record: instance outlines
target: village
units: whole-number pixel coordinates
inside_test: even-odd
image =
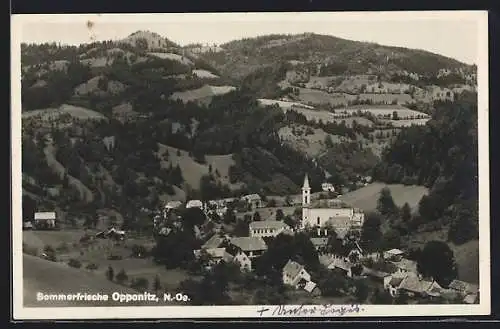
[[[245,195],[239,198],[229,198],[204,202],[200,200],[176,201],[168,201],[161,209],[150,211],[154,237],[167,237],[173,232],[183,229],[182,210],[193,209],[203,215],[203,223],[194,225],[193,230],[201,246],[192,251],[195,258],[201,263],[205,271],[210,272],[218,263],[235,264],[243,274],[255,272],[256,263],[268,250],[274,239],[284,236],[292,237],[296,235],[305,234],[316,251],[321,267],[354,282],[368,280],[378,293],[386,295],[385,304],[397,299],[402,303],[429,303],[434,302],[475,304],[479,300],[479,286],[455,279],[446,286],[441,286],[431,278],[422,276],[419,272],[417,263],[406,250],[394,249],[367,252],[361,247],[360,240],[365,219],[364,212],[343,202],[341,197],[329,183],[323,183],[321,193],[312,193],[308,177],[306,173],[300,197],[280,201],[264,198],[257,194]],[[283,285],[297,291],[304,291],[314,300],[323,296],[319,283],[314,280],[315,274],[299,259],[291,257],[281,269],[281,280]],[[23,229],[28,230],[49,230],[58,228],[56,212],[35,212],[33,220],[25,220]],[[118,226],[110,226],[106,229],[100,230],[88,238],[92,240],[105,239],[119,243],[134,235]],[[237,232],[226,229],[223,218],[228,216],[238,217],[245,227]],[[285,213],[281,208],[283,205],[290,205]],[[351,294],[357,294],[359,289],[356,285]],[[46,253],[42,253],[42,258],[50,258]]]

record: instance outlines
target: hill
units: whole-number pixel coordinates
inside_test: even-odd
[[[23,301],[24,307],[53,307],[96,306],[113,306],[124,305],[118,302],[112,301],[110,297],[107,302],[81,301],[46,301],[40,302],[36,300],[37,293],[41,292],[55,294],[83,293],[106,294],[110,295],[115,292],[128,293],[138,293],[134,290],[109,281],[103,276],[98,276],[88,271],[72,268],[64,264],[53,262],[29,255],[23,253]],[[145,301],[141,303],[136,302],[131,305],[146,305]],[[79,287],[79,291],[75,291],[75,287]]]
[[[269,65],[275,64],[279,61],[292,61],[313,64],[312,69],[318,70],[321,75],[341,74],[348,71],[353,74],[366,72],[370,69],[375,70],[378,65],[396,71],[414,72],[420,74],[436,73],[442,68],[464,68],[468,66],[453,59],[420,50],[383,46],[372,43],[352,41],[331,36],[308,33],[297,35],[269,35],[232,41],[221,45],[222,51],[201,54],[221,71],[236,78],[240,78],[259,68]]]

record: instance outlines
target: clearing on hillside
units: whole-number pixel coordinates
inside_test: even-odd
[[[264,106],[278,105],[281,109],[287,110],[295,107],[299,107],[309,109],[314,109],[314,107],[310,106],[300,103],[296,102],[284,101],[269,99],[258,99],[259,103]]]
[[[177,61],[185,65],[191,66],[195,64],[188,58],[184,56],[173,53],[149,52],[148,55],[162,59],[166,59],[173,60]]]
[[[108,120],[104,115],[100,113],[86,108],[74,106],[72,105],[64,104],[57,108],[52,108],[28,111],[22,113],[22,118],[25,119],[29,118],[38,117],[42,120],[53,120],[64,114],[68,114],[73,117],[78,119],[85,120],[93,119],[102,120]]]
[[[71,268],[65,264],[53,262],[29,255],[23,253],[23,303],[25,307],[60,307],[83,306],[119,306],[124,304],[112,300],[111,294],[117,292],[137,294],[137,291],[128,287],[119,285],[106,279],[104,275],[98,275],[86,270]],[[37,301],[37,292],[56,294],[64,294],[80,292],[94,294],[100,293],[109,295],[109,300],[96,303],[95,301]],[[147,302],[133,302],[128,305],[147,305]],[[75,287],[78,287],[79,291],[75,291]]]
[[[286,143],[296,149],[306,153],[314,158],[326,150],[325,140],[328,135],[326,132],[321,129],[304,126],[305,125],[294,124],[294,125],[283,127],[278,131],[280,138]],[[334,135],[330,135],[331,139],[333,143],[341,143],[349,140],[342,136]]]
[[[191,72],[199,78],[218,78],[220,77],[216,75],[209,71],[201,69],[196,69]]]
[[[387,116],[387,115],[392,116],[395,111],[399,119],[415,119],[420,117],[423,118],[429,118],[429,115],[418,111],[412,110],[403,106],[395,105],[360,105],[358,106],[353,106],[345,108],[336,109],[334,114],[339,116],[352,113],[355,113],[359,111],[366,113],[370,113],[376,117]]]
[[[298,98],[303,102],[307,104],[311,103],[316,105],[325,104],[329,104],[333,106],[339,106],[341,105],[346,106],[348,103],[348,99],[345,95],[339,94],[330,94],[324,91],[320,90],[311,89],[303,88],[299,88],[299,94]]]
[[[202,176],[209,174],[209,165],[211,165],[213,176],[224,185],[228,185],[230,189],[236,189],[241,188],[241,184],[231,184],[229,180],[229,168],[235,164],[231,154],[227,155],[205,155],[206,164],[201,164],[197,162],[189,156],[188,152],[161,144],[159,144],[159,154],[164,154],[167,149],[168,151],[168,161],[161,161],[162,166],[166,168],[171,164],[176,167],[178,164],[181,169],[184,180],[191,188],[199,189]],[[180,156],[176,154],[180,151]],[[219,174],[219,177],[216,173],[216,170]]]
[[[421,200],[422,196],[428,194],[428,188],[421,186],[407,186],[400,184],[373,183],[354,191],[349,192],[339,197],[344,202],[356,208],[359,208],[366,212],[376,211],[377,203],[381,189],[387,186],[390,190],[393,198],[396,205],[400,207],[404,205],[407,202],[413,210],[417,209],[419,201]]]
[[[236,89],[235,87],[231,86],[217,86],[205,85],[202,87],[197,89],[182,91],[184,92],[175,92],[169,97],[174,100],[180,100],[185,103],[189,101],[196,101],[205,103],[209,103],[213,96],[217,96],[226,94]]]

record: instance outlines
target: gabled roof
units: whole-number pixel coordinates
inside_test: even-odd
[[[404,252],[398,249],[390,249],[392,250],[385,251],[384,254],[391,255],[391,256],[395,256],[404,254]]]
[[[464,293],[476,293],[480,290],[478,285],[459,280],[454,280],[449,284],[449,288]]]
[[[412,292],[419,293],[423,293],[427,291],[431,286],[433,282],[422,280],[416,275],[407,275],[401,283],[399,287],[401,289],[403,289]]]
[[[353,266],[354,265],[349,262],[345,261],[344,260],[339,258],[335,258],[332,263],[327,267],[331,269],[334,268],[339,268],[346,271],[349,271]]]
[[[250,195],[245,195],[241,197],[243,199],[248,201],[257,200],[261,200],[261,199],[260,195],[256,194],[248,194]]]
[[[252,229],[273,229],[288,228],[288,225],[281,221],[269,220],[265,220],[267,221],[254,221],[249,224],[249,228]]]
[[[283,273],[288,275],[293,278],[297,276],[304,267],[304,266],[294,261],[290,260],[289,260],[283,268]]]
[[[223,241],[223,238],[219,236],[216,234],[214,234],[211,238],[204,243],[202,247],[204,249],[212,248],[216,248],[220,246],[220,245]]]
[[[399,268],[409,272],[417,273],[417,262],[415,261],[404,258],[397,262],[390,262],[392,263]]]
[[[390,276],[390,274],[382,271],[378,271],[370,268],[364,267],[363,270],[362,274],[365,275],[377,278],[384,278],[388,276]]]
[[[169,201],[165,206],[165,208],[173,209],[177,208],[182,205],[182,202],[180,201]]]
[[[192,208],[196,207],[201,208],[203,207],[203,205],[202,201],[198,200],[189,200],[186,205],[186,208]]]
[[[230,237],[230,242],[234,245],[238,247],[242,250],[246,252],[247,251],[255,251],[266,250],[267,246],[264,240],[260,237]]]
[[[326,255],[321,255],[320,254],[319,259],[320,264],[321,264],[327,267],[334,261],[334,258],[332,256]]]
[[[389,285],[393,286],[394,287],[399,287],[399,286],[404,279],[403,277],[392,277],[390,281],[389,280]]]
[[[328,238],[314,237],[309,239],[314,246],[326,246],[328,242]]]
[[[56,213],[54,212],[35,212],[34,215],[34,219],[37,220],[41,220],[56,219]]]

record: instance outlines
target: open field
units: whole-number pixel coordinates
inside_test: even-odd
[[[192,71],[194,75],[198,77],[199,78],[216,78],[220,77],[216,75],[209,71],[200,69],[196,69]]]
[[[170,98],[174,100],[181,100],[182,102],[195,101],[205,101],[210,102],[213,96],[217,96],[226,94],[236,89],[235,87],[231,86],[218,86],[204,85],[203,87],[196,89],[173,93]]]
[[[309,109],[314,109],[314,107],[303,104],[298,102],[284,101],[269,99],[258,99],[259,103],[264,106],[278,105],[281,108],[285,110],[291,109],[293,107],[299,107]]]
[[[475,283],[479,283],[479,241],[475,240],[469,241],[462,245],[456,245],[447,241],[447,228],[441,229],[443,230],[427,232],[418,232],[411,235],[410,244],[410,248],[423,248],[427,242],[434,240],[447,242],[451,249],[453,250],[458,270],[458,279],[468,282]]]
[[[314,157],[320,154],[326,150],[325,139],[329,134],[321,129],[307,127],[302,125],[295,124],[291,126],[282,127],[278,132],[283,141],[289,144],[296,149],[306,153],[309,155]],[[348,140],[348,139],[342,136],[334,135],[330,135],[333,143],[341,143]],[[314,133],[305,135],[305,133],[308,129]]]
[[[418,119],[398,120],[382,120],[380,121],[387,124],[391,124],[394,127],[408,127],[414,125],[422,126],[426,124],[430,119],[431,118],[427,118],[423,119]]]
[[[405,186],[400,184],[373,183],[359,189],[345,194],[338,198],[354,207],[359,208],[366,212],[370,212],[375,210],[377,206],[377,201],[382,188],[387,187],[391,190],[392,196],[396,205],[400,207],[407,201],[412,209],[416,209],[420,200],[421,200],[422,196],[428,193],[428,189],[422,186]]]
[[[101,68],[113,64],[115,58],[111,57],[94,57],[96,58],[83,59],[79,61],[84,65],[88,65],[92,68]]]
[[[189,156],[188,152],[161,144],[159,144],[159,153],[162,154],[168,149],[168,161],[161,161],[162,166],[167,167],[171,164],[174,166],[179,165],[182,171],[182,175],[186,183],[193,188],[198,189],[200,185],[200,180],[203,175],[209,175],[209,165],[212,165],[212,170],[216,179],[233,189],[237,189],[242,185],[238,184],[230,184],[228,170],[234,163],[234,161],[231,154],[227,155],[205,155],[206,164],[201,164],[197,162]],[[217,177],[216,171],[221,175]],[[179,150],[180,156],[176,154]]]
[[[195,64],[188,58],[187,57],[172,53],[171,53],[149,52],[148,55],[162,59],[167,59],[177,61],[185,65],[189,65],[190,66]]]
[[[331,104],[332,106],[347,105],[348,99],[344,96],[340,96],[337,94],[330,94],[324,91],[312,89],[304,88],[299,88],[299,99],[303,102],[307,104],[311,103],[312,104]]]
[[[346,114],[344,113],[355,113],[359,111],[366,113],[370,113],[375,116],[383,116],[388,115],[392,116],[395,110],[399,118],[403,119],[410,118],[414,118],[420,116],[427,118],[430,117],[426,114],[418,111],[412,110],[402,106],[388,105],[359,105],[345,108],[336,109],[334,115],[338,115],[341,116]]]
[[[55,294],[89,293],[97,293],[110,295],[114,292],[129,293],[137,293],[137,291],[127,287],[122,286],[108,280],[104,276],[100,276],[85,270],[75,269],[61,263],[51,262],[34,256],[23,254],[23,303],[25,307],[46,307],[95,306],[119,306],[119,302],[112,301],[111,296],[107,302],[83,301],[46,301],[38,302],[35,295],[39,292]],[[136,302],[129,305],[147,305],[147,302]]]
[[[42,121],[43,120],[51,120],[55,119],[61,115],[68,114],[73,117],[78,119],[85,120],[91,119],[108,120],[105,116],[100,113],[86,108],[74,106],[72,105],[64,104],[57,108],[52,108],[28,111],[22,113],[22,118],[25,119],[36,117],[40,117]]]

